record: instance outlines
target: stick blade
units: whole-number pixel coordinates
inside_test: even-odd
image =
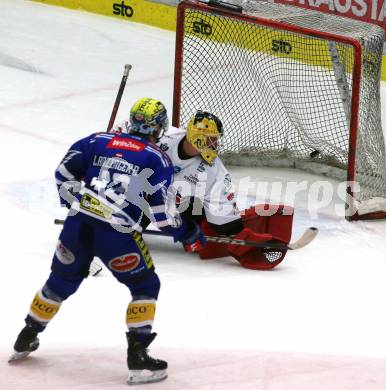
[[[314,240],[318,233],[318,228],[314,227],[309,227],[298,240],[292,243],[288,244],[288,248],[292,250],[294,250],[299,249],[304,247]]]

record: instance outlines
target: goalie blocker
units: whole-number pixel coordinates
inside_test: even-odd
[[[241,212],[242,223],[244,228],[233,238],[257,242],[257,243],[274,242],[288,244],[291,238],[293,217],[294,209],[290,206],[266,204],[259,204]],[[199,255],[202,260],[212,259],[221,257],[232,256],[239,261],[242,266],[249,269],[264,270],[272,269],[282,262],[286,254],[286,250],[259,248],[230,244],[226,245],[212,242],[207,242],[203,249],[199,250]],[[201,223],[201,230],[207,236],[217,236],[218,234],[211,227],[205,218]]]

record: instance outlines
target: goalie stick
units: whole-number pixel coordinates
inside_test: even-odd
[[[273,242],[265,242],[259,243],[252,241],[243,240],[225,236],[204,236],[208,242],[213,242],[221,244],[232,244],[246,246],[250,246],[258,248],[268,249],[287,250],[297,250],[302,248],[306,246],[314,240],[318,233],[318,228],[314,227],[308,227],[304,232],[300,238],[295,241],[288,244],[285,244]],[[155,230],[146,230],[142,233],[144,234],[171,237],[170,235],[166,234],[161,231]],[[59,219],[55,219],[54,222],[56,224],[61,225],[65,222]]]
[[[253,241],[243,240],[225,236],[204,236],[208,242],[212,242],[220,244],[229,244],[245,246],[250,246],[258,248],[268,249],[287,250],[295,250],[300,249],[306,246],[314,240],[318,233],[318,229],[315,227],[310,227],[305,230],[301,237],[297,240],[288,244],[285,244],[267,241],[267,242],[258,243]],[[165,234],[160,231],[154,230],[145,230],[142,234],[169,236]]]

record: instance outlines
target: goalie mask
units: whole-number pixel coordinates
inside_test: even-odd
[[[130,113],[130,130],[135,133],[152,136],[157,139],[161,138],[162,134],[168,129],[168,120],[167,111],[164,105],[158,100],[150,98],[141,98],[132,106]],[[158,134],[159,128],[161,130]]]
[[[211,113],[198,110],[194,117],[191,118],[187,126],[187,135],[186,133],[187,140],[196,150],[200,152],[202,158],[211,166],[218,155],[219,141],[223,134],[223,127],[219,118]]]

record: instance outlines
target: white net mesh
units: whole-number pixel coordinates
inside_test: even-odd
[[[360,184],[360,192],[355,195],[357,207],[365,209],[365,202],[377,198],[377,207],[386,211],[386,200],[384,205],[379,200],[386,199],[386,170],[385,149],[381,123],[379,86],[383,41],[383,30],[377,26],[323,13],[266,2],[249,0],[242,2],[243,12],[238,19],[231,14],[216,14],[205,9],[187,8],[184,13],[184,25],[182,41],[181,84],[179,107],[179,125],[183,127],[196,109],[207,110],[219,116],[223,122],[225,131],[221,152],[224,160],[231,164],[259,164],[296,166],[318,172],[345,180],[348,167],[350,124],[352,116],[351,108],[354,71],[354,47],[343,39],[322,38],[302,31],[289,31],[287,25],[358,39],[362,47],[362,72],[360,77],[359,118],[355,165],[355,180]],[[261,18],[282,23],[274,26],[268,26],[248,16]]]

